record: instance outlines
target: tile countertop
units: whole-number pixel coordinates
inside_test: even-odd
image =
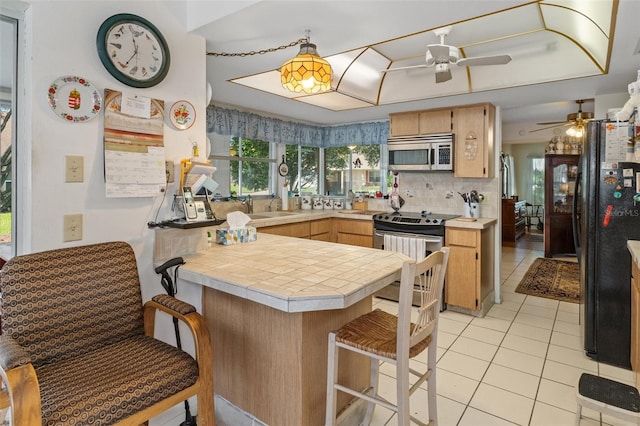
[[[374,293],[385,286],[399,279],[403,261],[409,259],[404,255],[388,251],[305,239],[258,233],[257,241],[248,243],[226,246],[215,244],[210,248],[183,257],[186,262],[179,270],[179,279],[199,284],[287,312],[299,312],[345,308]]]
[[[479,218],[475,221],[466,221],[463,219],[453,219],[445,221],[445,227],[467,228],[472,229],[485,229],[497,223],[497,218]]]
[[[627,241],[627,246],[631,254],[632,258],[632,259],[640,268],[640,241],[630,240]]]

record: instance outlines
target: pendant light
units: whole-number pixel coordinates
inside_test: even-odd
[[[309,30],[306,30],[306,41],[301,44],[299,54],[281,66],[281,80],[282,86],[292,92],[302,92],[310,94],[320,93],[331,90],[333,73],[330,64],[318,55],[315,44],[310,43]]]

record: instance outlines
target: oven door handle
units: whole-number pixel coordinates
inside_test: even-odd
[[[414,238],[419,238],[424,240],[429,243],[443,243],[443,238],[439,236],[433,236],[417,234],[403,233],[385,232],[381,233],[375,230],[374,234],[375,236],[384,238],[384,235],[392,235],[401,237]]]

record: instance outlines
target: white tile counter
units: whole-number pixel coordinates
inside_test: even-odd
[[[179,280],[202,285],[203,291],[203,312],[213,343],[214,388],[216,393],[229,403],[269,425],[320,426],[324,421],[328,332],[371,310],[373,293],[400,278],[402,262],[409,258],[393,252],[321,241],[258,233],[257,241],[227,246],[215,244],[210,248],[184,256],[186,262],[179,270]],[[341,375],[353,388],[367,388],[369,383],[368,361],[354,356],[341,363]],[[349,402],[345,395],[337,400],[340,408]]]
[[[345,308],[374,293],[386,285],[399,279],[401,266],[406,257],[393,252],[333,243],[258,233],[257,241],[229,246],[214,244],[211,248],[184,257],[186,263],[179,270],[179,278],[287,312],[299,312]]]
[[[485,229],[497,223],[497,218],[492,218],[482,217],[474,221],[468,221],[459,218],[455,219],[447,220],[445,223],[445,227],[467,228],[470,229]]]

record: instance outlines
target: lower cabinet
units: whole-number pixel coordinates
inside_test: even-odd
[[[310,234],[309,238],[313,240],[317,240],[331,242],[332,218],[315,220],[309,222],[310,228]]]
[[[365,220],[333,218],[333,225],[336,233],[335,242],[339,243],[359,246],[373,248],[373,221]]]
[[[258,232],[264,233],[326,241],[372,248],[373,246],[373,221],[369,220],[332,218],[314,220],[294,223],[262,227],[258,228]]]
[[[445,300],[448,309],[454,310],[478,316],[484,316],[494,302],[494,262],[493,245],[494,235],[493,226],[483,229],[475,229],[447,227],[445,231],[445,243],[450,249],[445,286]]]
[[[258,232],[266,233],[271,234],[301,238],[309,238],[310,234],[310,222],[306,221],[304,222],[300,222],[287,224],[262,227],[258,228]]]

